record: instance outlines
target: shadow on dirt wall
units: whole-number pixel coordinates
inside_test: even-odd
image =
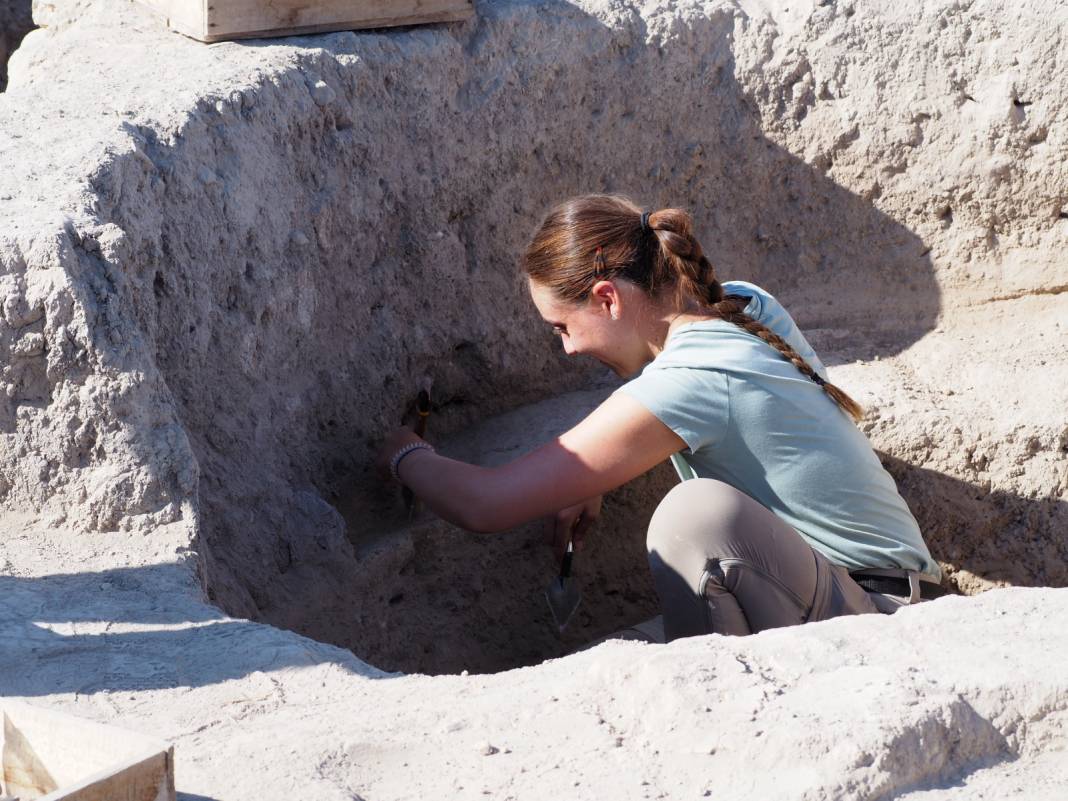
[[[896,354],[934,327],[941,301],[927,249],[920,237],[762,134],[758,104],[737,81],[730,41],[736,21],[729,10],[687,19],[670,40],[656,42],[637,13],[610,26],[569,3],[556,1],[481,8],[477,19],[447,29],[465,48],[458,66],[454,46],[441,47],[433,28],[288,39],[336,89],[337,100],[279,121],[272,87],[238,113],[214,118],[164,146],[146,129],[144,150],[165,180],[141,191],[158,208],[159,229],[142,224],[140,204],[101,206],[101,217],[129,232],[133,257],[122,266],[201,469],[200,494],[212,598],[231,613],[254,616],[269,606],[300,608],[300,596],[281,576],[298,574],[317,537],[339,525],[335,507],[344,496],[364,505],[368,531],[347,532],[353,541],[367,539],[386,527],[376,511],[389,491],[369,468],[387,421],[400,420],[402,389],[423,373],[435,378],[435,435],[444,435],[498,412],[582,385],[591,372],[567,367],[530,303],[513,266],[528,236],[550,203],[590,191],[625,191],[647,206],[683,205],[693,209],[699,234],[721,277],[753,279],[784,299],[802,327],[854,329],[871,353]],[[353,560],[304,565],[307,587],[343,595],[362,566]],[[453,119],[463,115],[464,158],[450,158],[433,122]],[[298,248],[261,237],[273,228],[311,232]],[[122,182],[125,168],[147,188],[141,155],[109,166]],[[221,178],[210,186],[179,180],[207,170]],[[403,159],[382,156],[393,142],[403,143]],[[417,322],[432,336],[399,337]],[[529,25],[500,22],[529,9]],[[786,103],[786,87],[760,103]],[[280,191],[282,185],[307,185],[308,194]],[[559,28],[572,31],[566,40],[542,34]],[[409,48],[421,58],[388,58]],[[899,319],[889,319],[886,309],[908,309]],[[255,152],[237,145],[259,136]],[[210,218],[210,231],[187,222]],[[373,101],[376,113],[352,115]]]
[[[948,567],[942,584],[969,594],[995,586],[1063,587],[1068,585],[1068,504],[1055,498],[1027,498],[1003,491],[991,491],[981,486],[907,463],[903,460],[880,453],[880,460],[893,477],[919,524],[933,556]]]
[[[7,81],[7,63],[11,54],[19,45],[23,37],[34,28],[31,12],[31,0],[0,0],[0,93],[6,89]]]

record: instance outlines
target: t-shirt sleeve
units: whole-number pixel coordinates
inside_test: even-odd
[[[748,296],[752,299],[745,309],[748,314],[784,339],[822,378],[827,379],[826,368],[791,316],[775,297],[761,288],[747,282],[733,281],[724,283],[724,292]]]
[[[706,447],[714,447],[724,438],[729,418],[729,386],[727,376],[715,370],[678,367],[665,367],[646,370],[616,391],[634,398],[683,440],[691,453]]]

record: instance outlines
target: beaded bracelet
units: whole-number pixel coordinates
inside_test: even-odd
[[[398,468],[400,463],[404,457],[417,450],[426,449],[433,453],[436,452],[433,446],[426,442],[422,441],[412,442],[404,446],[391,458],[389,467],[390,473],[394,480],[401,482],[398,472]]]

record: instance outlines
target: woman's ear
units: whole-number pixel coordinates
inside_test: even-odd
[[[598,310],[602,311],[613,320],[618,320],[622,312],[622,297],[618,287],[612,281],[602,280],[595,283],[591,290],[591,299]]]

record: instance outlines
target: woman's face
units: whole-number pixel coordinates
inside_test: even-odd
[[[551,289],[543,285],[530,280],[529,285],[532,299],[541,316],[560,337],[565,351],[569,355],[582,354],[591,356],[607,366],[623,378],[639,370],[641,365],[632,365],[625,346],[626,332],[613,312],[612,304],[592,295],[585,301],[576,304],[558,299]]]

